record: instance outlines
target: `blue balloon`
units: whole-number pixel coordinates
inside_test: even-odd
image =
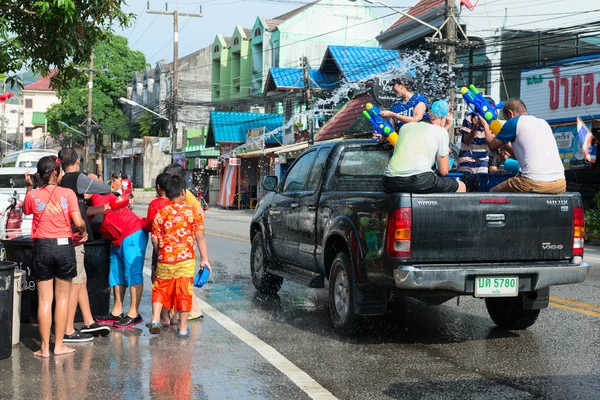
[[[431,111],[436,115],[440,117],[444,117],[448,115],[450,107],[448,102],[444,100],[439,100],[435,102],[434,102],[431,108]]]
[[[509,158],[511,159],[506,160],[504,164],[504,170],[507,172],[516,174],[521,171],[520,170],[520,166],[517,160],[515,159]]]

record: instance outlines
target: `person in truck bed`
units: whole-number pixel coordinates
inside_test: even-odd
[[[445,115],[437,115],[429,111],[429,122],[406,123],[400,130],[394,152],[385,170],[382,183],[383,189],[386,193],[403,192],[418,193],[466,192],[466,187],[464,183],[445,176],[450,171],[449,160],[449,138],[448,131],[443,127]],[[437,162],[440,177],[431,168]]]
[[[514,154],[521,167],[521,173],[507,180],[492,188],[490,192],[521,192],[551,194],[560,194],[566,192],[566,183],[563,164],[561,160],[556,142],[551,128],[545,120],[529,115],[526,107],[522,100],[514,98],[505,102],[502,111],[506,122],[498,134],[494,137],[485,119],[479,117],[484,128],[489,149],[494,151],[504,146],[510,152]]]

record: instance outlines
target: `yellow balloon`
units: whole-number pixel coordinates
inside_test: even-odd
[[[490,129],[494,135],[497,135],[500,131],[503,125],[497,118],[490,123]]]

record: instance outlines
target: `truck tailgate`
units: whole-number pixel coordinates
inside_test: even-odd
[[[441,263],[448,262],[487,262],[563,260],[572,258],[573,234],[573,206],[582,206],[580,194],[576,193],[566,193],[562,195],[469,193],[465,194],[433,194],[412,196],[412,261]]]

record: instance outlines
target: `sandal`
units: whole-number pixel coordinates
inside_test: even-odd
[[[160,334],[161,326],[161,324],[156,322],[152,322],[149,328],[150,334]]]
[[[194,314],[190,314],[187,320],[190,321],[194,321],[205,318],[204,317],[203,313],[197,316],[192,315]]]
[[[183,338],[187,338],[189,337],[190,329],[188,326],[187,331],[185,334],[181,334],[178,330],[177,335],[177,336]]]

